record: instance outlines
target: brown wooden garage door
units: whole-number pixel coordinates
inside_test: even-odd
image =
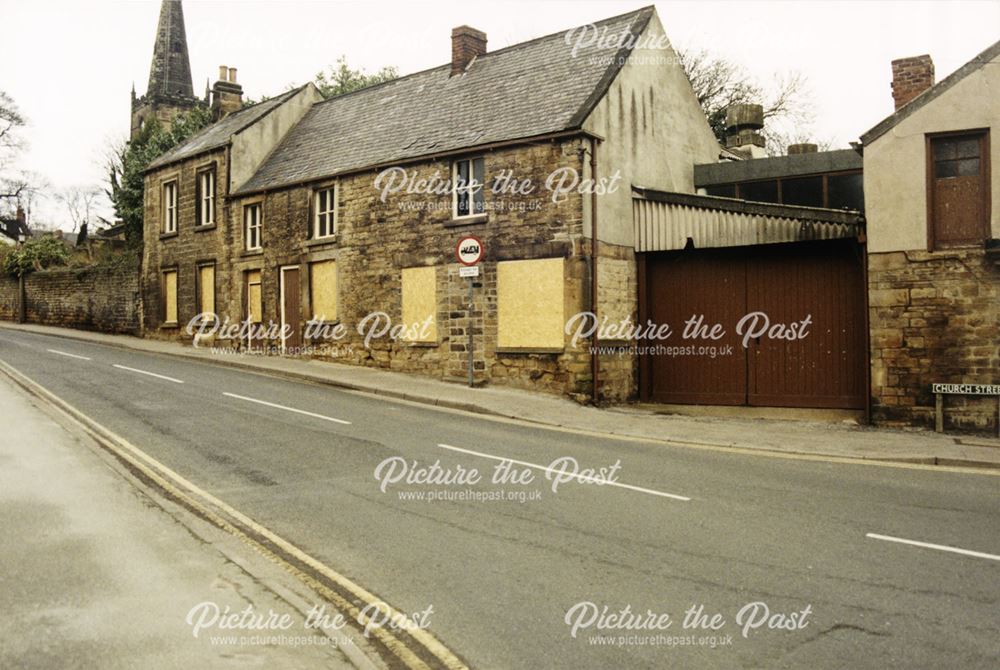
[[[643,318],[673,327],[673,336],[642,357],[641,394],[648,401],[667,403],[863,409],[864,405],[866,344],[862,256],[854,240],[840,240],[724,249],[693,250],[652,254],[646,256]],[[808,315],[811,320],[805,337],[795,340],[761,337],[748,340],[746,349],[735,327],[742,317],[757,311],[766,315],[770,325],[800,323]],[[721,339],[682,338],[684,324],[695,315],[703,315],[705,327],[720,323],[726,333]]]

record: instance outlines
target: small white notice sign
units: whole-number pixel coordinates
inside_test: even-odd
[[[459,268],[459,277],[478,277],[480,273],[478,264],[475,266],[465,266]]]

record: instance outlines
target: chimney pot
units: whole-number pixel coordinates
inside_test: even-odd
[[[487,37],[485,33],[464,24],[452,30],[452,59],[451,76],[464,72],[473,59],[487,53]]]
[[[920,56],[897,59],[891,62],[892,74],[892,81],[891,88],[896,110],[900,108],[935,84],[935,72],[933,62],[930,56],[925,54]]]
[[[219,65],[219,81],[229,81],[227,76],[228,72],[228,68],[224,65]]]
[[[229,76],[228,81],[232,83],[237,83],[237,68],[233,67],[229,67],[228,70]]]

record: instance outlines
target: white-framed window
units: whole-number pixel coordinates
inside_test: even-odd
[[[177,183],[175,179],[174,181],[163,183],[162,190],[163,234],[177,233]]]
[[[255,250],[261,248],[261,227],[262,207],[260,203],[257,203],[244,206],[244,238],[246,250]]]
[[[200,226],[205,225],[210,225],[215,223],[215,169],[200,171],[197,177],[197,219],[196,224]]]
[[[484,159],[480,157],[453,161],[452,172],[453,218],[461,218],[481,215],[485,213],[485,197],[484,190],[485,172]]]
[[[314,206],[313,239],[329,237],[336,235],[337,215],[337,184],[316,190],[314,196]]]

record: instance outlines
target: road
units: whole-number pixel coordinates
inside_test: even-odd
[[[172,469],[407,613],[433,609],[429,630],[474,668],[997,667],[1000,662],[997,614],[1000,606],[1000,478],[986,474],[771,458],[701,450],[555,430],[407,403],[229,368],[7,329],[0,332],[0,358]],[[474,484],[391,483],[375,478],[379,465],[394,457],[427,468],[436,462],[454,477],[475,468],[487,480]],[[572,480],[553,489],[542,468],[571,456],[583,467],[614,474],[614,483]],[[629,617],[593,620],[590,604],[613,613],[628,607],[648,624],[653,612],[661,627],[615,628]],[[488,479],[505,459],[535,473],[532,483],[493,484]],[[719,614],[718,631],[684,628],[685,611],[700,604],[705,615]],[[430,492],[455,498],[500,489],[522,500],[426,500]]]

